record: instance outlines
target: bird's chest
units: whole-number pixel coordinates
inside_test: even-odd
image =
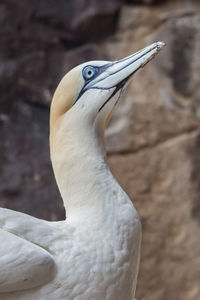
[[[93,228],[88,228],[84,226],[74,233],[73,238],[62,243],[62,249],[58,247],[57,252],[57,263],[59,271],[57,282],[63,282],[66,287],[66,296],[75,300],[84,299],[103,300],[114,300],[128,299],[131,295],[133,277],[133,273],[137,267],[138,259],[138,252],[140,240],[140,234],[137,222],[128,220],[125,222],[113,220],[107,224],[101,224],[97,231],[97,227]]]

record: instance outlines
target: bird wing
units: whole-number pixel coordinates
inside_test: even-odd
[[[37,243],[37,237],[42,236],[45,240],[44,234],[51,235],[47,232],[49,231],[48,222],[34,218],[25,214],[6,209],[0,208],[0,293],[16,291],[32,288],[45,284],[52,279],[55,274],[55,265],[53,257],[46,248]],[[40,238],[38,240],[40,243]]]

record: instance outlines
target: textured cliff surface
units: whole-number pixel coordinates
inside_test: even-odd
[[[200,140],[200,65],[199,61],[200,45],[200,20],[199,7],[190,5],[180,6],[177,1],[160,6],[152,7],[124,7],[118,33],[112,41],[108,41],[103,44],[103,49],[113,57],[123,56],[155,40],[164,40],[167,45],[156,59],[136,75],[130,86],[125,99],[121,101],[107,133],[107,143],[109,154],[109,162],[114,173],[117,178],[133,200],[140,214],[143,226],[143,239],[141,264],[137,294],[138,299],[159,300],[163,299],[188,300],[194,300],[198,299],[200,292],[199,280],[200,276],[200,188],[200,170],[199,166]]]
[[[61,1],[62,5],[54,10],[55,1],[45,2],[45,15],[43,5],[37,5],[32,1],[25,5],[26,1],[21,1],[20,8],[17,1],[6,0],[0,5],[1,43],[0,52],[1,104],[0,119],[0,205],[26,212],[39,217],[54,220],[64,218],[61,200],[55,184],[49,159],[48,140],[48,131],[49,105],[53,91],[62,75],[70,68],[83,61],[94,59],[119,59],[157,40],[164,40],[167,45],[155,60],[137,74],[119,104],[107,131],[106,140],[108,152],[108,161],[115,176],[133,200],[139,212],[143,226],[142,254],[137,293],[137,299],[156,300],[197,300],[200,293],[199,279],[200,275],[200,126],[200,5],[198,1],[127,1],[120,6],[119,1],[110,1],[108,6],[103,5],[103,1],[88,2],[90,9],[84,10],[84,0],[79,7],[76,1]],[[73,16],[73,23],[68,22]]]

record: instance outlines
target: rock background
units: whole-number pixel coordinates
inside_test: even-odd
[[[117,0],[106,1],[66,0],[56,1],[52,0],[30,1],[5,0],[0,3],[0,156],[0,205],[6,207],[29,213],[35,216],[51,220],[64,218],[62,203],[53,176],[49,158],[48,133],[49,106],[53,92],[62,75],[75,65],[90,59],[119,59],[157,40],[163,40],[168,44],[155,60],[137,74],[120,103],[107,130],[106,141],[108,152],[108,161],[115,176],[130,196],[139,212],[143,226],[142,254],[137,293],[137,299],[154,300],[198,300],[200,293],[200,66],[200,1],[165,1],[131,0],[124,2]]]

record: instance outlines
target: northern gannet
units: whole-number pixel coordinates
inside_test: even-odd
[[[55,300],[59,299],[74,300],[133,300],[135,293],[140,253],[141,227],[138,215],[131,201],[113,177],[107,165],[103,139],[104,129],[110,118],[123,88],[135,72],[146,64],[163,46],[163,42],[157,42],[132,55],[115,62],[103,61],[91,61],[78,66],[65,75],[56,89],[51,105],[50,128],[50,150],[52,163],[55,176],[67,213],[66,221],[51,222],[35,218],[22,213],[3,208],[0,209],[0,299],[5,300]]]

